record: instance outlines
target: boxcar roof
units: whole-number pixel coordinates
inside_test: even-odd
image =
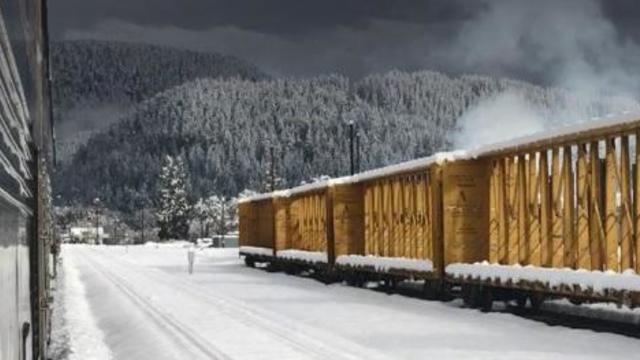
[[[608,115],[603,118],[593,118],[589,121],[560,127],[501,142],[484,145],[471,149],[437,153],[433,155],[383,167],[348,176],[320,181],[295,187],[290,189],[260,194],[242,199],[238,202],[248,202],[264,200],[277,197],[289,197],[304,193],[323,190],[334,185],[363,182],[424,169],[435,164],[439,165],[449,162],[482,157],[506,155],[514,153],[535,151],[589,141],[607,136],[614,136],[632,132],[640,129],[640,113],[624,112],[618,115]]]

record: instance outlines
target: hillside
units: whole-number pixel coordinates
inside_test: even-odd
[[[236,78],[248,80],[257,80],[267,77],[258,68],[234,57],[216,54],[201,53],[143,44],[92,41],[76,41],[54,42],[51,48],[51,55],[54,79],[53,86],[54,112],[58,136],[58,152],[62,160],[66,159],[97,130],[103,129],[120,118],[140,102],[170,88],[198,78]]]
[[[99,195],[112,207],[127,211],[135,209],[139,200],[154,195],[162,158],[167,154],[183,156],[190,170],[193,196],[221,193],[234,195],[246,188],[260,190],[265,180],[263,175],[268,162],[268,148],[272,143],[276,148],[278,172],[288,187],[321,175],[337,176],[348,172],[348,121],[356,121],[361,135],[362,170],[430,154],[436,151],[450,148],[457,126],[457,119],[481,101],[508,90],[517,92],[530,102],[546,109],[574,110],[585,116],[595,109],[589,104],[583,104],[562,91],[542,88],[516,81],[476,76],[449,77],[436,72],[392,73],[371,76],[355,83],[341,76],[326,76],[303,80],[287,79],[259,81],[200,79],[168,90],[142,103],[126,119],[94,137],[78,151],[70,167],[58,176],[57,190],[67,199],[83,203]]]

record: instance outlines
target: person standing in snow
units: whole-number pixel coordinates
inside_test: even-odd
[[[192,275],[194,266],[195,258],[195,250],[193,246],[190,246],[187,253],[188,259],[188,271],[190,275],[191,273]]]

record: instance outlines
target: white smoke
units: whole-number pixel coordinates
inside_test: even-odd
[[[483,70],[494,72],[515,67],[525,68],[529,73],[546,78],[551,85],[563,89],[575,99],[572,105],[585,107],[581,109],[540,108],[540,104],[534,105],[518,93],[509,92],[482,102],[462,116],[459,123],[461,129],[454,141],[455,145],[465,147],[499,141],[563,124],[584,121],[613,112],[638,111],[640,107],[638,100],[640,92],[640,47],[630,39],[622,38],[612,23],[602,13],[601,3],[596,0],[568,0],[564,1],[544,0],[533,1],[521,0],[485,0],[485,9],[463,26],[456,39],[440,56],[460,59],[464,68]]]
[[[483,144],[495,142],[497,137],[512,138],[540,131],[545,128],[545,120],[542,114],[520,94],[509,91],[487,99],[468,111],[458,120],[462,130],[454,140],[455,148],[473,148]]]

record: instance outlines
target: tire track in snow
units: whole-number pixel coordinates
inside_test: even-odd
[[[102,261],[88,261],[85,259],[81,260],[103,276],[108,280],[128,298],[140,310],[148,315],[150,319],[158,324],[159,328],[172,333],[171,335],[178,335],[182,341],[175,337],[170,338],[181,342],[185,349],[191,349],[190,345],[192,345],[207,359],[231,360],[232,358],[207,341],[199,337],[196,332],[190,329],[165,311],[160,309],[157,305],[136,293],[133,287],[127,280],[120,276],[116,275],[107,267],[102,264],[97,265]]]
[[[111,259],[110,265],[116,265],[131,272],[132,267],[137,268],[133,273],[151,278],[170,287],[182,290],[215,304],[217,308],[236,320],[252,327],[259,327],[267,332],[275,335],[285,342],[318,359],[389,359],[389,357],[343,338],[289,319],[265,311],[236,298],[230,298],[215,294],[202,288],[202,286],[187,279],[156,269],[132,263],[105,252],[100,254]]]

